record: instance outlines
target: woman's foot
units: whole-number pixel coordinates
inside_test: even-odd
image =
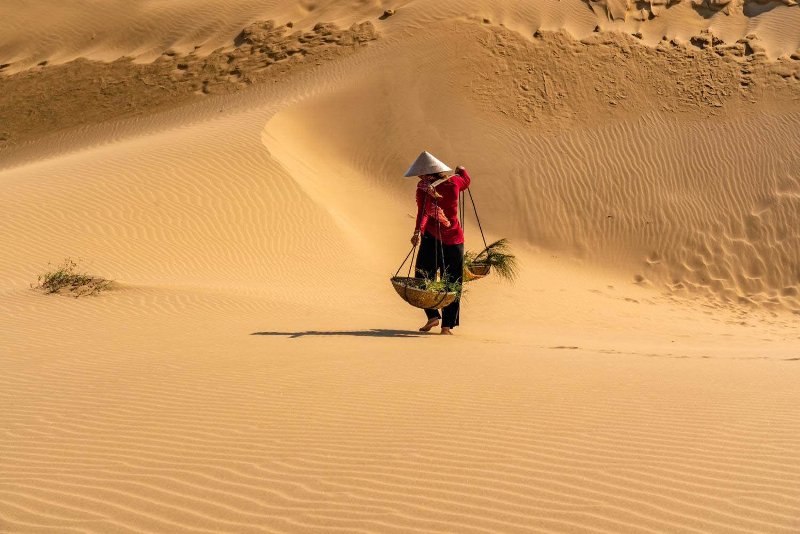
[[[430,331],[434,327],[438,326],[440,321],[439,318],[432,318],[428,320],[428,321],[423,327],[419,328],[420,333],[421,332],[426,332]]]
[[[443,335],[454,335],[451,329],[451,328],[446,327],[442,327],[441,330],[440,334]]]

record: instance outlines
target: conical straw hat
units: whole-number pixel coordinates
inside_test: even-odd
[[[450,168],[427,151],[423,151],[410,167],[404,176],[407,177],[419,176],[429,174],[451,171],[452,169]]]

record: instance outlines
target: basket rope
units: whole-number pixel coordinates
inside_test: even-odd
[[[472,204],[475,215],[479,228],[484,245],[485,249],[488,248],[488,245],[485,237],[477,210],[471,190],[467,189],[467,193],[469,194],[470,200]]]

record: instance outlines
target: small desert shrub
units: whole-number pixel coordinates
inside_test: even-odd
[[[77,271],[78,265],[74,260],[67,258],[62,264],[53,270],[38,276],[37,284],[31,286],[35,289],[42,290],[45,294],[60,293],[67,293],[77,298],[77,297],[96,294],[104,290],[108,289],[112,282],[103,278],[82,273]]]

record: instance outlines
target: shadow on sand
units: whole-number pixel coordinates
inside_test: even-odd
[[[372,329],[368,330],[342,331],[316,331],[284,332],[275,332],[271,331],[257,332],[252,333],[251,335],[270,336],[285,336],[291,338],[297,338],[307,336],[343,336],[366,337],[378,337],[401,338],[419,337],[429,335],[429,334],[413,331],[396,330],[386,329]]]

